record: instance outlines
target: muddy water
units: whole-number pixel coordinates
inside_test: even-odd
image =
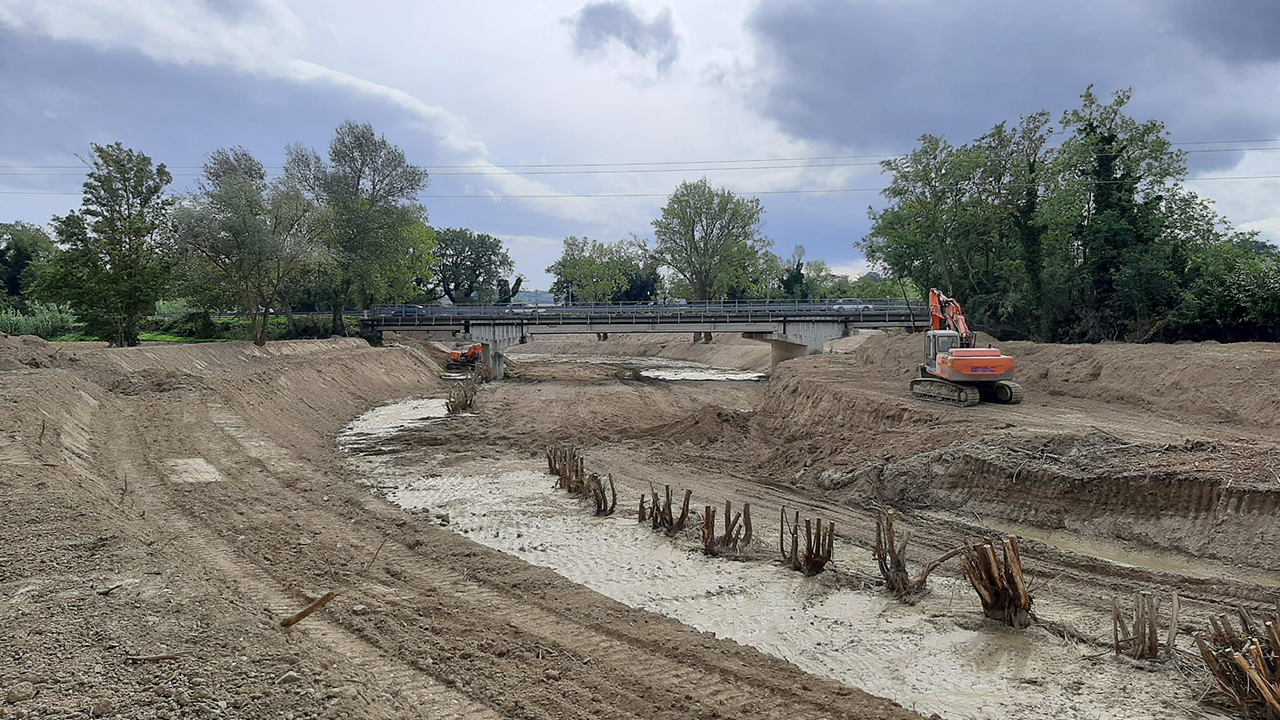
[[[510,357],[515,361],[607,365],[631,368],[639,371],[640,376],[655,379],[673,381],[750,381],[765,379],[765,373],[761,372],[723,369],[688,361],[672,360],[663,358],[595,355],[556,355],[532,353],[510,353]]]
[[[808,579],[770,563],[716,560],[640,526],[629,515],[593,518],[580,502],[556,490],[541,464],[525,459],[500,462],[449,458],[424,453],[419,456],[361,455],[409,425],[434,422],[429,406],[380,408],[354,422],[342,441],[369,484],[392,489],[387,497],[404,508],[449,513],[449,528],[483,544],[547,568],[628,605],[659,613],[789,661],[806,671],[893,699],[924,714],[936,713],[946,718],[1189,718],[1197,700],[1188,688],[1167,673],[1148,673],[1096,654],[1096,648],[1075,646],[1036,628],[1019,633],[983,620],[968,587],[942,577],[931,581],[933,593],[917,607],[907,607],[876,591],[840,587],[830,573]],[[866,551],[837,547],[836,555]]]

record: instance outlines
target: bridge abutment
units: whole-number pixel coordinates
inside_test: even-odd
[[[781,322],[781,331],[765,332],[744,332],[742,337],[769,343],[771,347],[771,370],[784,361],[813,354],[821,354],[824,350],[827,342],[849,336],[851,330],[844,324],[825,322],[801,322]]]

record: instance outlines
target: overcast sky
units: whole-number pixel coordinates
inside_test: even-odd
[[[1132,86],[1135,115],[1165,120],[1175,142],[1280,139],[1280,3],[1264,0],[1082,0],[1049,3],[1024,0],[861,0],[642,2],[433,2],[404,0],[0,0],[0,166],[0,219],[41,223],[78,205],[83,171],[77,167],[90,142],[121,141],[172,167],[179,189],[189,185],[209,150],[242,144],[269,165],[280,165],[286,142],[325,148],[336,124],[348,119],[371,123],[433,174],[422,200],[436,226],[465,226],[503,238],[533,288],[550,285],[544,270],[559,254],[560,238],[573,234],[608,240],[650,233],[650,222],[678,181],[702,176],[741,192],[763,192],[766,232],[784,257],[795,244],[849,272],[866,267],[853,243],[868,230],[866,213],[884,179],[868,160],[751,162],[680,172],[651,164],[564,174],[518,166],[580,163],[640,163],[825,157],[904,152],[926,131],[963,143],[997,123],[1046,107],[1057,117],[1092,82],[1101,93]],[[1280,175],[1280,151],[1192,153],[1193,184],[1237,224],[1280,239],[1280,180],[1210,180],[1214,177]],[[859,192],[787,194],[776,191],[849,189]],[[1190,151],[1242,146],[1184,145]],[[604,194],[644,197],[580,198]]]

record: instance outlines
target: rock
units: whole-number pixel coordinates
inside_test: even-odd
[[[351,612],[356,615],[363,615],[368,613],[369,609],[362,604],[358,604],[351,607]]]
[[[276,684],[287,684],[299,682],[303,680],[302,676],[293,671],[287,671],[276,680]]]
[[[432,514],[432,518],[436,520],[441,526],[448,526],[450,523],[450,517],[448,513],[444,512],[438,512]]]
[[[103,717],[111,715],[113,710],[112,704],[106,700],[101,700],[93,705],[91,709],[91,715],[95,717]]]
[[[549,669],[544,671],[544,675],[545,679],[553,681],[558,681],[562,678],[558,670]]]
[[[35,697],[35,687],[29,682],[20,682],[7,691],[6,699],[9,704],[15,704],[30,700]]]

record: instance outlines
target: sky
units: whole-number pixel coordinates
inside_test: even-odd
[[[277,167],[289,142],[324,149],[342,121],[369,122],[432,176],[421,198],[435,227],[464,227],[502,237],[529,287],[545,289],[563,237],[574,234],[604,240],[651,236],[651,222],[678,183],[703,177],[765,203],[764,230],[784,257],[797,245],[843,272],[858,274],[868,267],[854,243],[870,229],[867,214],[885,183],[873,156],[907,152],[925,132],[962,144],[1002,122],[1045,108],[1058,118],[1091,83],[1099,94],[1132,87],[1134,116],[1161,119],[1189,158],[1192,188],[1211,199],[1234,224],[1280,240],[1280,178],[1280,136],[1280,4],[1267,0],[1075,0],[1069,3],[1016,0],[705,0],[682,3],[617,0],[459,3],[410,0],[0,0],[0,220],[42,223],[77,206],[88,145],[120,141],[171,167],[177,191],[188,189],[210,150],[238,145]]]

